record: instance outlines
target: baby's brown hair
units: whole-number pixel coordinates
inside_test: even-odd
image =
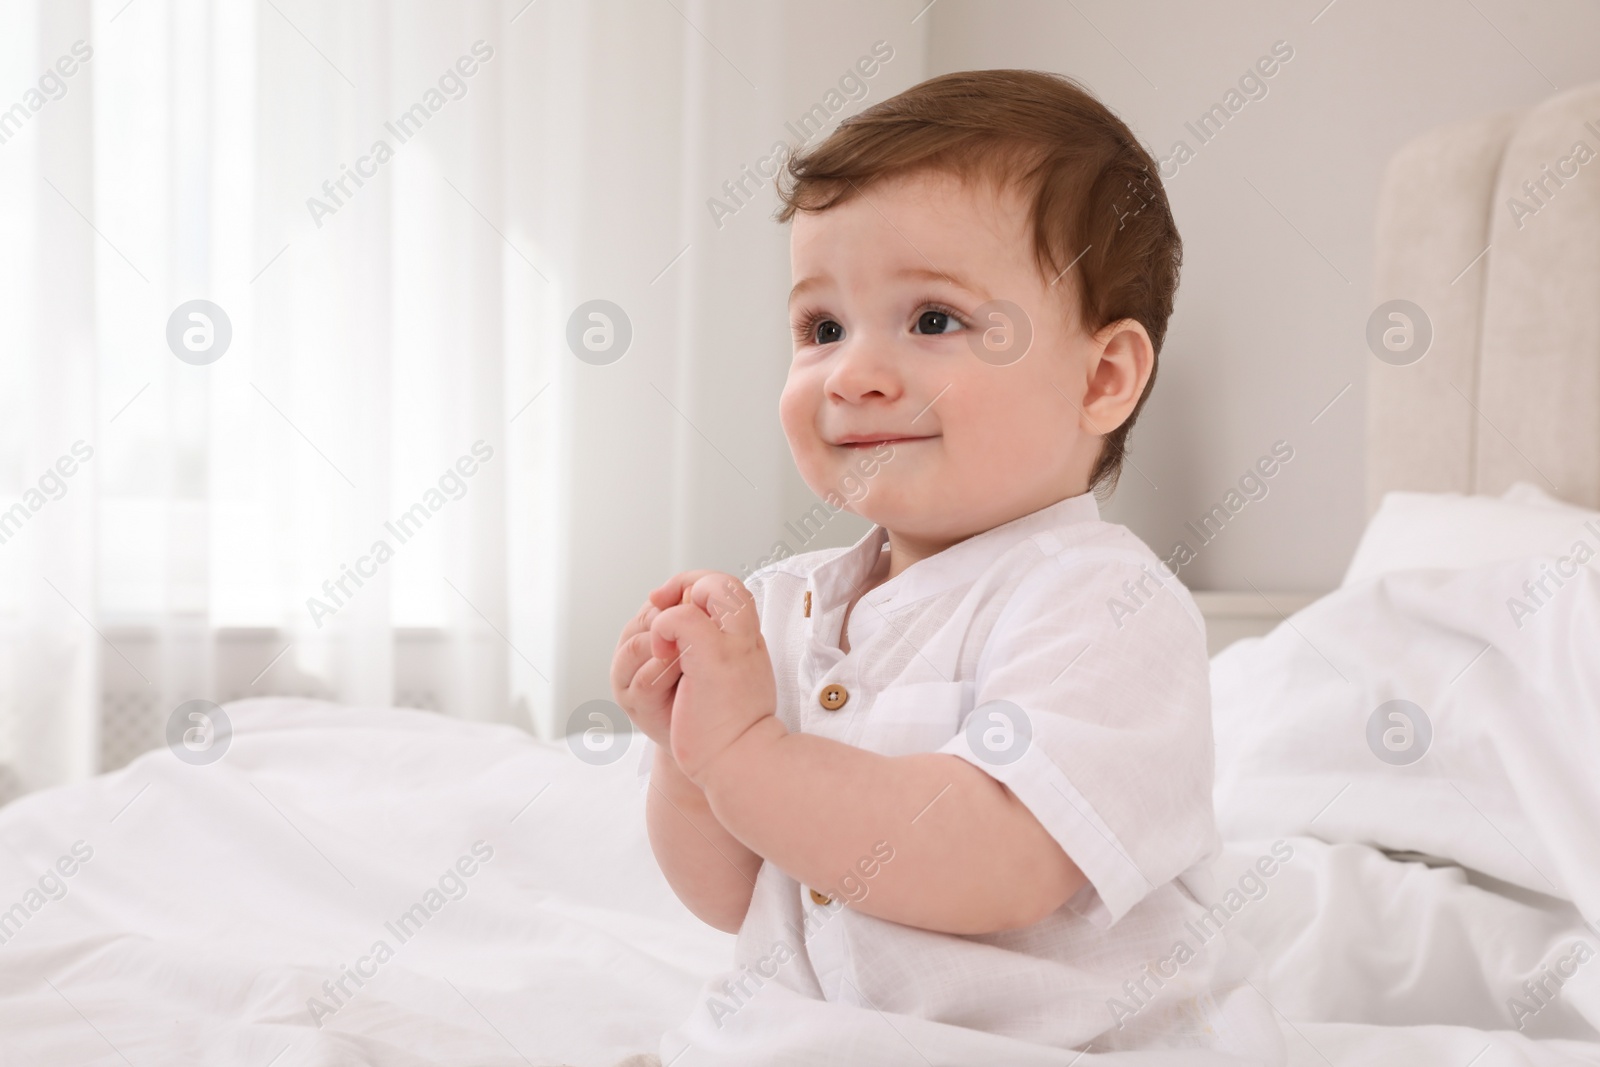
[[[958,71],[932,78],[842,121],[824,141],[791,157],[777,191],[783,204],[775,218],[786,224],[797,211],[820,212],[850,199],[878,180],[931,170],[1019,186],[1031,203],[1034,256],[1043,276],[1054,283],[1073,269],[1079,321],[1088,334],[1123,318],[1143,324],[1158,358],[1178,285],[1182,245],[1154,160],[1120,119],[1073,79],[1052,73],[1024,70]],[[1157,357],[1144,390],[1125,422],[1107,434],[1089,486],[1105,493],[1115,488],[1130,431],[1154,384]]]

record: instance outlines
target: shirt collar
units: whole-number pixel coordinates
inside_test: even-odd
[[[1099,520],[1098,504],[1091,491],[1065,499],[972,536],[915,563],[867,593],[861,600],[882,608],[892,603],[909,603],[940,592],[959,583],[974,581],[997,560],[1025,540],[1080,522]],[[819,599],[817,615],[854,596],[869,575],[888,542],[888,530],[877,524],[846,551],[820,565],[813,571],[812,582]]]

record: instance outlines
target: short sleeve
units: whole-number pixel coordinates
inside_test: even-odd
[[[977,666],[973,706],[955,737],[939,750],[963,758],[1009,787],[1086,875],[1089,884],[1068,905],[1100,926],[1112,925],[1149,893],[1220,850],[1212,799],[1213,751],[1208,664],[1203,623],[1187,590],[1152,554],[1118,550],[1064,552],[1045,558],[1025,575],[997,619]]]

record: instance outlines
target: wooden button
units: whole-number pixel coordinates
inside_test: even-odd
[[[832,898],[814,889],[809,890],[812,901],[820,906],[829,906],[832,902]]]
[[[836,683],[831,683],[822,689],[818,700],[824,709],[832,711],[842,708],[849,698],[849,694],[843,686]]]

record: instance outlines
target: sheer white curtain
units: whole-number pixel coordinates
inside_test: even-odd
[[[771,184],[746,180],[777,142],[800,143],[807,114],[833,121],[921,77],[919,5],[743,5],[552,0],[443,4],[30,0],[0,8],[0,15],[0,327],[0,701],[0,798],[92,774],[162,742],[170,712],[185,701],[297,692],[353,703],[411,705],[558,734],[581,702],[602,695],[614,633],[651,585],[681,566],[740,568],[766,556],[810,498],[794,477],[774,411],[787,360],[787,233],[771,222]],[[621,359],[578,358],[567,338],[575,309],[601,299],[621,309],[631,339]],[[895,51],[871,76],[847,77],[878,40]]]

